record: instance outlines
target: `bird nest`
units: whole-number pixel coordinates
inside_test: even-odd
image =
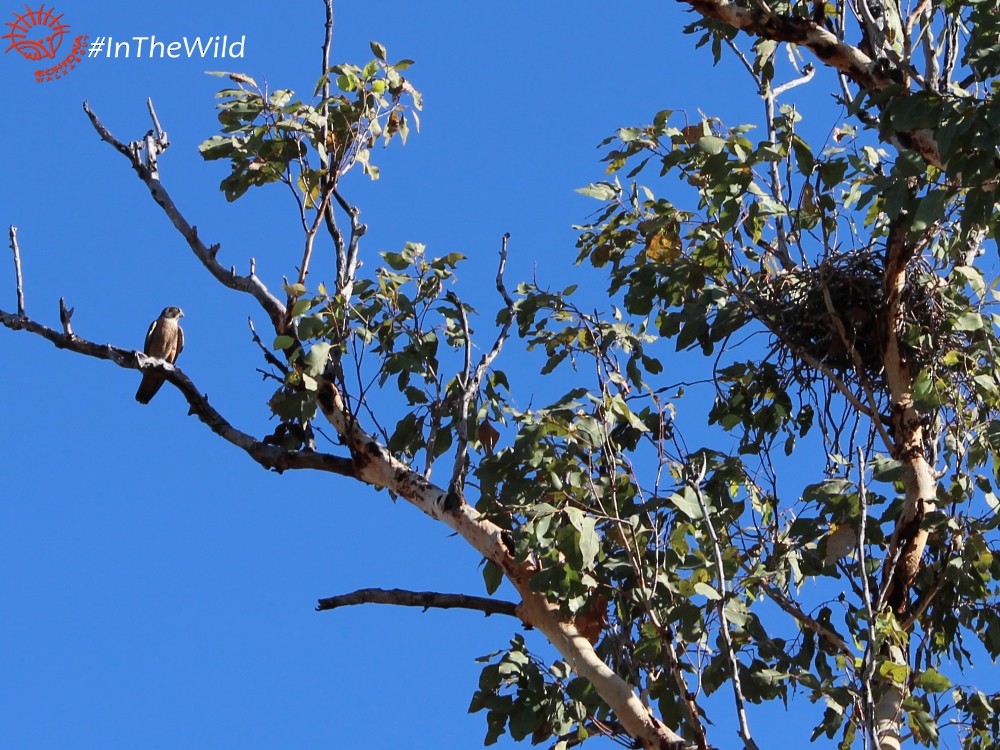
[[[871,251],[855,251],[829,256],[815,266],[803,266],[770,278],[753,291],[751,305],[791,356],[788,364],[802,380],[812,380],[819,365],[835,372],[846,382],[863,382],[879,386],[884,380],[882,348],[885,302],[882,258]],[[942,340],[955,335],[944,333],[945,313],[938,286],[939,278],[924,264],[917,262],[909,274],[900,300],[906,329],[903,337],[904,354],[914,373],[924,367],[933,367],[936,355],[959,343]],[[813,371],[811,378],[802,369]]]

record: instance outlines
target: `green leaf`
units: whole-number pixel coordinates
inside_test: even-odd
[[[608,183],[593,183],[583,188],[577,188],[576,192],[586,196],[594,198],[601,201],[610,201],[616,197],[618,190],[612,185]]]
[[[694,584],[694,591],[712,601],[717,601],[722,598],[721,594],[712,586],[703,582],[699,582]]]
[[[984,322],[982,316],[978,313],[974,311],[969,311],[964,313],[954,320],[953,325],[953,329],[957,331],[975,331],[984,328]]]
[[[325,368],[332,345],[327,342],[317,342],[312,345],[309,352],[305,358],[305,372],[309,375],[315,377],[321,375]]]
[[[915,683],[929,693],[942,693],[951,689],[952,685],[951,681],[946,677],[933,668],[928,668],[917,676]]]
[[[385,46],[380,43],[375,41],[370,41],[370,47],[373,53],[378,60],[384,62],[387,60],[387,55]]]
[[[684,488],[680,494],[675,493],[669,497],[668,501],[679,511],[692,520],[701,520],[703,516],[700,506],[693,492],[690,488]]]
[[[725,140],[716,136],[703,136],[697,141],[696,145],[698,149],[705,153],[713,156],[722,152],[726,144]]]
[[[487,592],[490,596],[497,591],[503,580],[503,572],[501,568],[492,561],[488,560],[484,564],[482,573]]]
[[[273,350],[287,350],[295,343],[295,339],[290,336],[282,334],[277,336],[274,341],[273,346]]]

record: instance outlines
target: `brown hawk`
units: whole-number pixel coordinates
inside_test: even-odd
[[[173,364],[184,347],[184,335],[178,321],[183,316],[183,312],[179,307],[171,306],[165,308],[160,315],[150,326],[145,339],[144,353]],[[134,397],[140,404],[147,404],[159,390],[165,379],[161,372],[148,371],[143,374],[141,383]]]

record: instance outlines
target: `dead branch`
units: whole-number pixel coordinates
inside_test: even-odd
[[[85,101],[83,107],[99,136],[127,158],[139,177],[149,190],[153,199],[163,210],[173,225],[184,238],[198,259],[215,278],[228,288],[247,293],[255,298],[267,314],[277,332],[281,334],[286,313],[284,305],[274,296],[253,272],[248,276],[238,275],[234,269],[226,269],[217,261],[218,245],[206,246],[198,235],[197,227],[191,225],[182,214],[158,178],[143,162],[140,153],[123,144],[107,129]]]
[[[444,609],[457,608],[480,611],[487,615],[499,614],[517,617],[516,604],[512,602],[462,594],[450,594],[435,592],[421,592],[398,589],[365,588],[350,593],[319,599],[315,611],[333,610],[340,607],[371,603],[415,607],[420,607],[425,611],[432,608]]]
[[[25,316],[25,311],[22,271],[19,245],[17,241],[17,227],[12,224],[9,228],[10,247],[12,251],[15,269],[17,306],[19,316]]]
[[[216,434],[245,452],[256,462],[265,468],[281,472],[287,469],[310,469],[354,477],[355,471],[350,459],[312,451],[293,451],[266,444],[232,426],[210,403],[208,399],[184,372],[160,359],[147,356],[141,352],[93,342],[71,333],[61,333],[29,318],[0,310],[0,324],[12,330],[23,330],[49,340],[57,347],[87,356],[112,362],[122,368],[140,371],[157,370],[179,390],[189,405],[189,413],[196,416]]]
[[[252,318],[248,316],[247,322],[250,330],[253,342],[258,346],[267,362],[285,375],[287,375],[289,371],[288,367],[279,359],[273,353],[270,348],[265,345],[256,331]]]

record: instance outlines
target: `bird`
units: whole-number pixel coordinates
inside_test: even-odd
[[[179,324],[179,320],[184,314],[182,310],[174,305],[165,308],[157,319],[152,322],[146,335],[143,351],[146,355],[164,360],[173,365],[184,346],[184,334]],[[143,373],[142,380],[135,396],[136,401],[142,404],[148,404],[162,386],[165,378],[161,372],[148,371]]]

